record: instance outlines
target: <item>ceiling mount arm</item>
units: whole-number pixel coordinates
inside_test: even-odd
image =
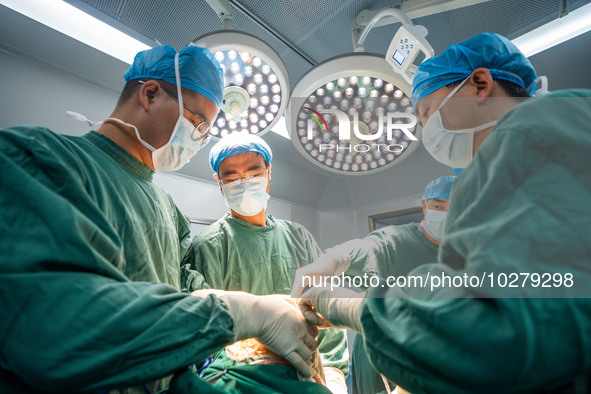
[[[216,13],[222,22],[223,28],[224,29],[230,30],[234,29],[234,15],[229,0],[206,0],[209,5]]]
[[[406,27],[413,26],[411,19],[419,18],[443,12],[466,7],[490,1],[492,0],[408,0],[403,2],[395,7],[390,7],[379,10],[363,10],[357,17],[352,26],[353,46],[355,52],[363,52],[363,43],[367,35],[372,28],[400,22]],[[559,0],[567,4],[569,3],[565,0]]]
[[[413,26],[414,24],[406,14],[398,9],[394,8],[387,8],[377,12],[370,20],[369,17],[372,12],[365,10],[360,13],[353,23],[352,33],[354,52],[364,52],[363,44],[367,36],[373,27],[382,19],[386,17],[394,17],[404,25]]]

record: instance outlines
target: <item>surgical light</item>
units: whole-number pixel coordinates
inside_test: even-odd
[[[334,173],[355,175],[372,173],[386,169],[398,163],[414,151],[420,143],[420,128],[417,124],[409,98],[411,87],[399,74],[395,74],[382,56],[362,53],[356,53],[330,59],[310,71],[301,79],[293,90],[291,100],[286,112],[286,120],[294,147],[309,161],[319,167]]]
[[[214,55],[224,70],[224,101],[217,119],[225,119],[226,123],[215,122],[211,129],[211,134],[215,137],[222,137],[236,131],[245,131],[253,134],[262,135],[273,128],[283,114],[289,100],[289,80],[286,68],[279,56],[271,47],[256,37],[245,33],[229,30],[224,30],[205,35],[194,40],[192,44],[208,48]]]

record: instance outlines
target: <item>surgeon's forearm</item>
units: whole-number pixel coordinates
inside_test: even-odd
[[[40,389],[50,388],[60,392],[97,390],[138,384],[164,376],[181,367],[197,362],[231,342],[234,337],[232,330],[233,321],[225,306],[213,297],[205,300],[176,292],[173,288],[165,285],[137,282],[124,282],[93,274],[69,272],[46,272],[13,278],[9,276],[0,277],[4,289],[13,289],[10,295],[2,291],[4,321],[0,326],[0,339],[3,343],[2,358],[11,361],[2,367],[14,373],[30,385]],[[43,291],[30,291],[38,283],[43,283]]]

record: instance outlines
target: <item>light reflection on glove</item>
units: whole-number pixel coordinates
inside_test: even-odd
[[[261,343],[288,361],[305,377],[312,377],[312,371],[305,361],[310,359],[313,351],[318,347],[314,338],[317,333],[317,329],[309,324],[300,312],[292,299],[287,295],[278,295],[256,296],[245,292],[205,289],[194,291],[192,295],[204,298],[212,294],[226,304],[234,321],[233,331],[236,335],[236,341],[255,337]]]
[[[360,318],[361,307],[365,296],[365,292],[358,292],[348,289],[339,287],[335,288],[331,291],[329,287],[313,287],[306,290],[302,295],[298,303],[304,317],[312,324],[326,327],[323,318],[333,327],[338,328],[345,328],[352,329],[359,333],[363,333]]]

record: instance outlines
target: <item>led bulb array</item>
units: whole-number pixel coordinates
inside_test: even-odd
[[[402,91],[392,84],[381,79],[368,76],[353,76],[346,78],[340,78],[330,81],[318,88],[306,99],[297,116],[297,138],[307,154],[320,164],[331,169],[354,172],[374,170],[387,165],[395,160],[409,145],[411,141],[409,136],[398,129],[392,131],[393,139],[387,141],[387,133],[383,132],[386,112],[401,112],[412,114],[412,108],[410,100]],[[311,121],[311,109],[321,114],[324,109],[339,110],[347,114],[350,119],[357,119],[357,126],[360,134],[371,136],[379,132],[381,121],[382,133],[376,140],[366,141],[356,136],[351,125],[351,138],[347,140],[339,140],[339,121],[336,116],[329,114],[322,115],[326,124]],[[414,134],[416,126],[408,129]],[[395,121],[402,124],[402,119]],[[312,139],[308,138],[310,130]]]
[[[308,161],[328,171],[343,174],[364,174],[382,170],[394,165],[407,156],[418,146],[421,130],[417,123],[409,97],[410,87],[406,81],[394,73],[383,58],[369,54],[353,54],[332,59],[316,67],[303,77],[293,90],[291,102],[286,115],[293,145]]]
[[[223,137],[233,132],[247,132],[252,134],[261,135],[270,130],[282,116],[289,99],[289,81],[285,66],[275,51],[269,46],[256,37],[238,31],[219,31],[201,37],[193,41],[193,44],[209,48],[223,69],[224,79],[224,86],[235,86],[245,89],[249,96],[248,107],[237,121],[232,114],[221,111],[211,126],[211,134],[215,137]]]
[[[225,50],[215,52],[214,56],[223,69],[225,86],[238,86],[244,88],[250,96],[250,102],[246,113],[242,113],[242,118],[239,122],[235,121],[232,115],[221,111],[211,129],[212,136],[223,137],[235,131],[247,132],[253,134],[257,134],[266,128],[276,118],[282,103],[281,88],[277,76],[269,65],[258,56],[254,56],[246,51]]]

